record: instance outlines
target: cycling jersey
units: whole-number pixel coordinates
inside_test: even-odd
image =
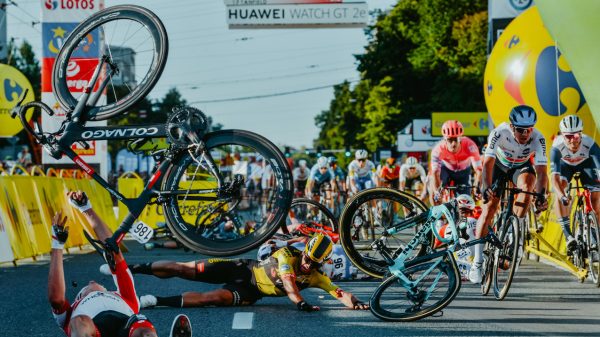
[[[293,171],[293,179],[296,180],[304,181],[308,179],[310,172],[307,167],[303,169],[299,167],[295,167]]]
[[[534,156],[534,165],[547,165],[546,148],[545,138],[537,129],[533,129],[530,139],[526,144],[519,144],[515,138],[509,124],[503,123],[492,131],[488,138],[488,146],[484,155],[487,157],[493,157],[497,159],[496,164],[500,164],[503,168],[507,169],[519,167],[525,165]]]
[[[124,260],[116,264],[113,279],[117,288],[116,292],[95,291],[91,292],[71,305],[65,298],[65,304],[62,309],[52,311],[57,324],[69,335],[69,323],[71,318],[79,316],[87,316],[92,319],[101,336],[114,336],[121,330],[125,328],[128,318],[133,315],[139,313],[139,302],[135,290],[133,278]]]
[[[477,170],[481,170],[482,168],[479,151],[477,146],[474,141],[467,137],[459,137],[460,142],[458,151],[455,153],[449,151],[445,140],[439,141],[433,149],[431,155],[431,164],[430,173],[439,173],[442,166],[443,166],[452,171],[462,171],[466,169],[471,165]]]
[[[313,269],[309,275],[299,273],[302,251],[293,247],[287,247],[280,249],[264,261],[241,259],[212,259],[196,261],[196,273],[195,280],[215,284],[225,283],[223,288],[231,291],[234,296],[234,305],[249,305],[266,296],[279,297],[287,295],[281,277],[288,274],[295,276],[295,283],[299,290],[311,287],[321,288],[336,298],[339,294],[339,289],[320,269]]]
[[[574,152],[570,151],[566,145],[563,134],[556,137],[553,143],[550,156],[551,168],[551,172],[556,173],[560,173],[561,162],[567,165],[576,166],[582,163],[589,158],[592,158],[596,168],[600,168],[600,148],[590,136],[582,135],[581,143],[578,150]]]
[[[421,180],[424,184],[426,180],[426,173],[424,168],[419,164],[416,165],[416,170],[412,171],[409,169],[409,165],[405,164],[404,164],[400,166],[399,180],[402,182],[406,182],[407,179],[414,179],[418,177],[420,177]]]
[[[368,160],[366,160],[365,166],[361,168],[359,163],[358,160],[353,160],[348,166],[348,176],[352,178],[358,177],[362,178],[367,177],[372,177],[372,173],[375,172],[375,168],[376,168],[372,161]]]
[[[314,181],[316,185],[320,185],[326,182],[328,182],[334,179],[335,175],[332,169],[328,167],[326,171],[322,173],[318,164],[316,164],[310,169],[309,180],[310,180]]]
[[[334,169],[332,169],[334,173],[336,179],[341,182],[345,180],[345,174],[343,170],[338,166]]]
[[[395,165],[393,168],[389,168],[386,164],[385,166],[383,166],[379,174],[380,177],[388,181],[394,180],[398,180],[400,172],[400,167]]]

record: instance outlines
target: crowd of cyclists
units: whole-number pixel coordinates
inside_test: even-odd
[[[537,115],[534,109],[525,105],[513,107],[509,115],[509,121],[502,123],[492,130],[485,144],[480,149],[474,141],[465,135],[463,125],[457,120],[447,120],[441,129],[443,137],[432,149],[429,164],[421,163],[413,155],[401,160],[392,157],[384,158],[378,166],[371,160],[368,152],[363,149],[356,150],[354,158],[345,169],[340,166],[336,157],[320,156],[311,168],[305,159],[299,160],[293,171],[295,195],[315,198],[331,209],[333,214],[339,215],[344,202],[336,202],[366,189],[374,187],[387,187],[411,193],[423,201],[428,200],[431,205],[437,205],[455,196],[461,196],[462,204],[475,211],[477,221],[475,238],[485,237],[492,221],[498,210],[506,183],[531,194],[520,193],[516,196],[514,211],[519,220],[519,225],[523,227],[532,202],[537,213],[548,209],[547,195],[551,191],[555,192],[554,207],[566,240],[568,254],[578,245],[571,231],[569,216],[571,209],[571,200],[567,186],[576,172],[580,174],[582,184],[591,191],[592,206],[597,215],[600,207],[600,149],[593,139],[583,133],[583,121],[576,115],[565,116],[559,123],[560,133],[554,138],[550,152],[550,180],[548,176],[547,141],[540,131],[536,129]],[[475,245],[473,262],[468,278],[475,283],[481,282],[481,273],[483,244]]]

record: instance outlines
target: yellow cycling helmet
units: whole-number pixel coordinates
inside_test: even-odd
[[[312,262],[321,263],[330,257],[333,249],[333,244],[329,236],[324,235],[320,233],[315,236],[311,238],[305,247],[304,252]]]

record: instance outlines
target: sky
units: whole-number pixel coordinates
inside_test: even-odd
[[[151,99],[161,98],[171,88],[176,87],[190,104],[198,108],[228,129],[244,129],[259,133],[278,145],[305,146],[310,148],[319,131],[314,122],[314,117],[323,110],[327,110],[333,95],[333,86],[346,80],[353,81],[360,79],[354,55],[363,53],[368,40],[362,28],[280,29],[229,29],[226,20],[226,9],[223,0],[163,0],[121,1],[105,0],[106,6],[128,3],[134,3],[149,8],[161,18],[167,30],[170,46],[167,64],[161,78],[150,94]],[[41,53],[41,25],[31,26],[30,22],[41,18],[41,0],[13,0],[18,6],[9,6],[7,21],[8,38],[15,38],[19,45],[24,39],[32,44],[38,58]],[[384,0],[367,0],[369,10],[391,8],[396,1]],[[241,98],[265,95],[271,97],[237,100]],[[298,92],[285,95],[275,94]]]

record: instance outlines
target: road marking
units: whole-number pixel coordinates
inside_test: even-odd
[[[232,325],[232,329],[252,329],[254,313],[252,312],[238,312],[234,314],[234,316]]]

